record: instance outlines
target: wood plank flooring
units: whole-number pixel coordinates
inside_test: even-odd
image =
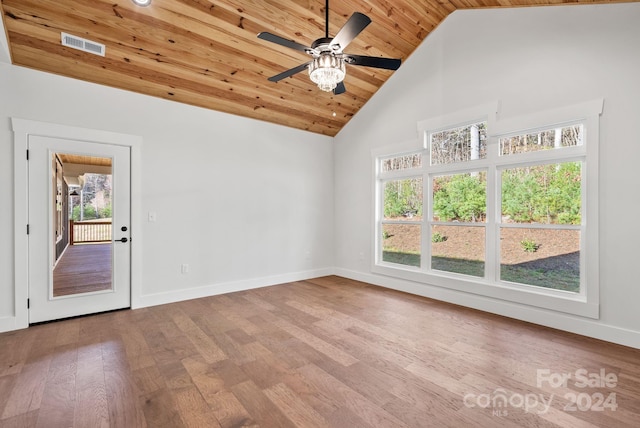
[[[53,271],[53,293],[54,297],[95,291],[110,290],[112,286],[112,280],[111,276],[112,266],[111,243],[104,244],[69,245],[64,252]]]
[[[33,326],[28,329],[0,334],[0,426],[6,427],[498,427],[637,427],[640,420],[640,351],[332,276],[137,310],[125,310]],[[553,384],[563,373],[571,376],[565,384]],[[582,377],[599,384],[581,387]]]

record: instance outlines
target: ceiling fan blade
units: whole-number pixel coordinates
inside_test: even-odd
[[[355,12],[344,25],[330,43],[331,46],[338,46],[338,51],[340,52],[347,47],[356,36],[361,32],[371,23],[371,19],[362,13]]]
[[[397,59],[377,57],[354,55],[348,54],[350,55],[345,55],[345,61],[347,64],[363,66],[379,68],[393,70],[397,70],[401,64],[401,60]]]
[[[299,66],[296,67],[285,71],[277,75],[268,78],[268,80],[273,82],[277,82],[287,77],[289,77],[298,73],[306,69],[310,63],[310,62],[299,65]]]
[[[291,40],[286,39],[268,32],[262,32],[257,35],[258,38],[265,40],[293,49],[305,52],[306,53],[311,49],[301,44]]]
[[[333,91],[334,95],[338,95],[343,93],[346,92],[346,88],[343,81],[342,81],[338,83],[336,87]]]

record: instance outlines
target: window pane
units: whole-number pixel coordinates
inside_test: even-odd
[[[382,238],[383,246],[383,251],[382,260],[386,262],[396,263],[411,266],[420,267],[420,256],[421,226],[417,224],[382,224],[383,234]]]
[[[432,191],[433,203],[433,221],[439,221],[484,222],[486,218],[486,172],[474,172],[461,174],[437,176],[433,177],[433,187]]]
[[[455,128],[449,129],[430,134],[430,143],[431,165],[455,163],[479,159],[484,159],[486,156],[486,121]]]
[[[421,166],[422,157],[420,153],[415,153],[406,155],[383,159],[381,161],[381,171],[384,172],[409,169],[416,168],[420,168]]]
[[[581,162],[568,162],[568,163],[541,165],[508,169],[502,172],[502,222],[529,223],[533,222],[547,224],[581,224]]]
[[[485,253],[485,227],[432,225],[431,233],[431,248],[432,252],[431,263],[431,269],[462,274],[480,277],[484,277]]]
[[[422,178],[408,178],[410,179],[393,180],[384,183],[384,219],[389,220],[397,220],[399,219],[411,221],[420,221],[422,218],[422,202],[423,198],[422,185]]]
[[[551,129],[534,133],[517,135],[500,139],[500,155],[506,155],[567,147],[574,146],[578,146],[583,144],[583,125],[579,124],[562,128]]]
[[[580,230],[571,230],[520,228],[501,228],[500,236],[501,256],[500,280],[574,292],[579,292],[580,286]]]

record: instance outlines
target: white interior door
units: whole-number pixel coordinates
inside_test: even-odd
[[[29,232],[28,239],[29,293],[29,322],[33,323],[129,307],[131,300],[130,209],[130,147],[30,135],[28,142],[29,155],[28,170],[28,216]],[[58,284],[71,283],[85,273],[95,274],[99,265],[108,266],[102,276],[108,276],[108,286],[95,290],[72,292],[62,295],[54,290],[54,268],[62,259],[56,259],[56,232],[60,227],[56,222],[56,212],[59,208],[59,190],[56,186],[56,154],[109,159],[111,166],[111,202],[112,220],[110,236],[108,242],[73,245],[74,249],[96,249],[90,245],[103,245],[103,251],[92,259],[80,258],[80,264],[75,266],[73,276],[57,277]],[[62,257],[70,250],[68,246]]]

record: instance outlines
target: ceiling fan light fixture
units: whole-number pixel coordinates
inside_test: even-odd
[[[320,89],[327,92],[333,91],[340,82],[342,82],[345,76],[345,64],[343,58],[333,55],[330,53],[323,53],[310,63],[308,68],[311,81],[317,84]]]
[[[268,78],[272,82],[277,82],[301,72],[307,68],[311,80],[323,91],[329,92],[333,91],[334,95],[338,95],[347,91],[343,82],[345,75],[345,64],[370,67],[391,70],[397,70],[402,60],[398,59],[346,54],[342,51],[371,23],[371,19],[360,12],[354,12],[348,20],[333,38],[329,37],[329,1],[325,2],[325,36],[314,41],[309,47],[288,39],[266,32],[259,33],[257,37],[264,40],[292,49],[303,52],[313,57],[311,61],[290,69]]]
[[[136,5],[144,7],[148,6],[151,4],[151,0],[132,0]]]

